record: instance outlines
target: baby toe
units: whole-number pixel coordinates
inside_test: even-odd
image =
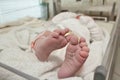
[[[81,50],[87,52],[89,52],[89,48],[86,46],[84,46],[84,48],[83,46]]]
[[[84,51],[80,51],[80,56],[86,59],[89,55],[88,52]]]
[[[88,46],[86,42],[82,42],[78,45],[81,47]]]
[[[78,43],[78,37],[76,36],[71,36],[70,40],[70,44],[73,45],[77,45]]]
[[[55,32],[52,32],[51,35],[53,38],[58,38],[59,36],[59,34]]]
[[[86,42],[85,38],[81,37],[80,38],[80,42]]]
[[[65,34],[69,32],[70,30],[67,28],[64,29],[65,33]]]
[[[66,32],[62,29],[57,29],[53,31],[57,33],[60,35],[64,35],[65,33]]]

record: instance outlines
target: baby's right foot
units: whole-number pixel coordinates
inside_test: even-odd
[[[52,32],[48,31],[45,32],[41,35],[35,40],[33,48],[35,51],[37,58],[41,61],[46,61],[48,57],[53,50],[59,49],[65,47],[68,42],[67,41],[64,36],[65,34],[69,32],[69,28],[68,30],[67,28],[63,30],[61,29],[57,29]]]
[[[80,38],[80,42],[78,42],[78,38],[75,36],[71,36],[70,42],[66,50],[66,54],[65,59],[63,64],[58,72],[58,78],[65,78],[70,77],[75,75],[75,74],[81,67],[86,60],[88,56],[89,51],[89,47],[88,49],[87,44],[84,38]]]

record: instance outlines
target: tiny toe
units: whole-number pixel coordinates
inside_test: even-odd
[[[65,34],[69,32],[70,30],[67,28],[64,29],[65,33]]]
[[[86,42],[82,42],[78,45],[80,45],[80,47],[88,46]]]
[[[59,34],[55,32],[51,33],[51,36],[54,38],[58,38],[59,36]]]
[[[88,56],[88,52],[82,51],[80,51],[80,56],[84,58],[87,58]]]
[[[70,40],[70,44],[75,45],[79,44],[78,43],[78,37],[76,36],[71,36]]]
[[[62,29],[57,29],[53,31],[57,33],[60,35],[64,35],[65,33],[66,32]]]
[[[69,42],[73,35],[74,34],[70,34],[70,35],[65,36],[66,40]]]
[[[61,34],[61,29],[56,29],[53,31],[59,34]]]
[[[84,51],[89,52],[89,48],[85,46],[84,47],[83,46],[81,50]]]
[[[81,37],[80,40],[80,42],[86,42],[85,38]]]

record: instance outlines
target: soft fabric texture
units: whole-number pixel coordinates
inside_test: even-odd
[[[51,30],[51,31],[57,28],[62,28],[59,26],[57,26],[53,25],[54,21],[53,23],[49,23],[45,28],[44,26],[46,25],[36,25],[40,27],[33,27],[32,23],[28,26],[22,26],[21,28],[17,28],[5,34],[0,35],[0,61],[17,69],[24,72],[36,77],[40,79],[41,80],[45,79],[52,80],[57,80],[57,72],[61,65],[64,59],[66,47],[55,51],[53,52],[52,53],[49,58],[48,61],[44,62],[40,62],[35,55],[31,49],[30,46],[31,41],[34,40],[35,36],[36,36],[41,32],[45,30]],[[82,22],[73,18],[69,18],[71,19],[66,19],[62,20],[59,24],[56,25],[61,25],[64,29],[67,25],[72,30],[78,35],[85,37],[89,44],[89,40],[93,38],[94,41],[89,45],[90,51],[88,59],[76,75],[78,75],[77,76],[64,79],[61,80],[89,80],[90,76],[91,74],[92,76],[93,75],[94,71],[99,64],[100,66],[103,56],[103,51],[104,53],[103,47],[104,49],[103,44],[107,42],[106,40],[108,40],[106,34],[107,36],[107,32],[100,30],[101,31],[100,34],[103,33],[105,33],[101,35],[105,38],[97,39],[97,38],[101,36],[91,37],[90,33],[92,33],[92,30],[89,29],[83,24],[79,22]],[[24,79],[16,75],[9,72],[10,71],[5,70],[2,68],[0,68],[0,79],[3,80],[24,80]],[[95,34],[92,35],[96,35],[96,32]],[[5,74],[3,73],[4,71],[5,73]],[[79,29],[78,27],[79,25]],[[95,25],[94,27],[96,27]],[[99,28],[97,29],[99,30]],[[79,30],[80,28],[80,32]],[[99,35],[99,31],[98,32]],[[97,57],[97,61],[96,59]],[[91,78],[93,77],[91,76]],[[71,24],[68,24],[69,23]]]
[[[74,18],[78,15],[77,14],[70,12],[63,12],[59,14],[54,17],[53,16],[52,22],[54,22],[56,24],[60,23],[62,21],[67,19]]]
[[[82,27],[80,25],[85,26],[83,27],[87,27],[87,29],[89,29],[91,40],[94,41],[102,40],[103,38],[103,33],[101,29],[94,21],[91,17],[80,14],[76,14],[71,12],[63,12],[65,13],[61,13],[55,16],[52,20],[53,23],[58,24],[66,20],[75,19],[76,19],[76,20],[76,21],[73,21],[76,22],[77,22],[77,21],[78,20],[79,20],[80,23],[81,24],[78,26]],[[74,25],[75,24],[70,22],[70,21],[66,21],[68,22],[67,25],[67,26],[65,24],[65,28],[66,27],[70,27],[71,29],[71,25],[70,24]],[[72,29],[79,28],[79,27],[74,27],[76,28],[72,27]],[[78,16],[79,16],[79,19],[78,19],[75,18]],[[89,31],[84,31],[86,32],[85,35],[88,35],[86,33]],[[77,29],[75,30],[79,30],[81,29]]]
[[[94,21],[91,17],[87,16],[80,16],[79,20],[81,24],[82,24],[88,28],[90,32],[91,38],[91,40],[96,41],[97,41],[103,40],[103,33],[101,29]]]

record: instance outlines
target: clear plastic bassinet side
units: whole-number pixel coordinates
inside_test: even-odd
[[[94,75],[94,80],[111,80],[112,78],[113,69],[115,61],[115,59],[117,52],[118,47],[119,43],[118,45],[119,40],[118,37],[119,39],[120,25],[120,10],[119,8],[116,21],[113,29],[111,35],[109,43],[104,56],[102,64],[96,68]]]

